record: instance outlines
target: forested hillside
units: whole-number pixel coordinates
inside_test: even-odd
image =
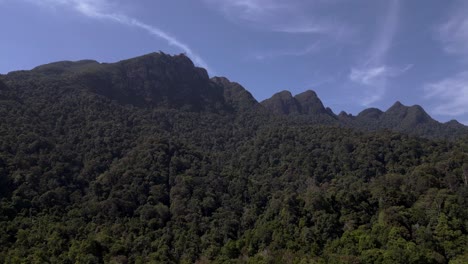
[[[243,87],[224,78],[209,78],[205,70],[198,68],[184,55],[173,56],[156,53],[112,64],[103,64],[93,61],[61,62],[0,76],[0,263],[458,263],[468,263],[468,129],[455,122],[440,124],[417,106],[407,107],[397,104],[385,112],[375,109],[366,110],[356,117],[345,114],[336,115],[322,104],[315,93],[310,91],[294,96],[285,91],[260,104]]]

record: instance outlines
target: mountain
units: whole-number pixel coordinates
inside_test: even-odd
[[[339,125],[367,131],[373,131],[386,129],[429,138],[439,138],[454,139],[468,134],[468,128],[465,126],[455,121],[449,124],[443,124],[431,118],[422,107],[417,105],[409,107],[397,102],[385,112],[376,108],[365,109],[356,116],[342,112],[336,116],[330,108],[325,108],[323,104],[314,91],[309,90],[293,97],[289,91],[283,91],[274,95],[270,98],[260,102],[268,111],[277,116],[289,116],[289,120],[300,120],[300,122],[319,123],[330,125]]]
[[[270,113],[288,122],[297,123],[323,124],[326,125],[335,125],[339,124],[335,115],[331,109],[325,107],[314,91],[308,90],[293,97],[289,91],[284,91],[274,94],[272,97],[261,102],[261,105]]]
[[[21,72],[13,73],[13,79],[17,76],[21,79],[24,75],[34,78],[34,76],[46,77],[64,82],[68,85],[81,86],[77,87],[119,102],[123,104],[130,104],[142,107],[171,108],[192,111],[220,111],[225,107],[223,90],[211,82],[205,69],[195,67],[192,61],[184,55],[170,56],[163,53],[154,53],[115,63],[100,63],[90,60],[71,62],[67,61],[48,64],[34,68],[31,72]]]
[[[384,112],[378,109],[374,108],[365,109],[356,116],[345,114],[339,115],[339,119],[344,125],[360,129],[373,131],[378,130],[385,129],[397,131],[413,135],[421,136],[429,138],[441,138],[452,139],[464,136],[468,133],[467,127],[457,122],[445,123],[441,123],[431,118],[420,105],[406,106],[398,102],[397,102]]]
[[[9,96],[11,94],[11,90],[5,85],[7,84],[4,84],[1,80],[0,78],[0,100],[6,100]],[[1,79],[1,75],[0,77]]]
[[[114,63],[99,63],[93,60],[84,60],[75,62],[65,61],[39,66],[30,71],[13,72],[5,76],[6,81],[11,80],[22,82],[29,80],[33,82],[38,79],[45,82],[60,83],[63,89],[70,89],[97,95],[124,104],[161,109],[172,109],[196,112],[229,113],[233,114],[251,112],[262,116],[267,115],[283,119],[289,115],[288,122],[302,122],[319,124],[345,126],[366,131],[372,131],[386,129],[429,138],[436,138],[455,139],[468,133],[468,128],[460,123],[443,124],[434,120],[419,106],[407,107],[398,102],[384,112],[378,109],[372,108],[364,110],[356,116],[345,114],[335,115],[331,109],[325,107],[315,92],[308,90],[294,96],[288,91],[283,91],[275,94],[270,98],[258,103],[252,95],[244,87],[223,77],[214,77],[210,79],[206,70],[194,66],[193,62],[183,54],[174,56],[161,53],[152,53],[146,55]]]
[[[214,77],[210,79],[214,83],[218,85],[223,89],[223,93],[225,102],[229,105],[236,111],[247,111],[259,107],[258,103],[252,95],[252,94],[239,84],[238,83],[229,81],[226,77]]]
[[[205,70],[195,67],[187,56],[154,53],[114,63],[101,63],[91,60],[47,64],[28,71],[18,71],[0,76],[0,263],[467,263],[468,217],[468,139],[465,127],[454,120],[440,125],[418,106],[409,107],[398,103],[386,111],[367,109],[355,116],[342,112],[338,115],[324,106],[314,91],[308,91],[294,96],[286,90],[260,103],[242,86],[223,77],[209,78]]]
[[[275,94],[269,99],[264,100],[261,104],[267,109],[271,112],[275,114],[285,115],[296,114],[307,115],[311,115],[330,114],[325,108],[315,92],[310,90],[304,92],[293,97],[289,91],[283,91]]]
[[[301,106],[299,103],[292,95],[289,91],[282,91],[275,94],[270,98],[260,103],[273,114],[287,115],[292,114],[301,114],[302,112]]]

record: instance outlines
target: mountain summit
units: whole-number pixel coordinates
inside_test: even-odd
[[[290,91],[283,91],[275,94],[270,98],[263,101],[261,103],[264,107],[270,111],[275,114],[286,115],[318,115],[325,114],[329,115],[330,113],[325,107],[315,92],[311,90],[304,91],[305,92],[298,94],[293,97]]]

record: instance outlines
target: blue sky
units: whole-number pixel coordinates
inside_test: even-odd
[[[224,76],[243,85],[260,101],[282,90],[289,90],[294,94],[310,89],[315,90],[324,103],[337,113],[342,110],[355,114],[367,107],[377,107],[385,110],[398,100],[407,105],[420,104],[439,121],[447,121],[454,118],[468,125],[468,1],[456,0],[225,0],[131,0],[0,0],[0,22],[2,26],[2,38],[0,42],[0,73],[23,69],[30,69],[37,65],[60,60],[95,59],[102,62],[112,62],[160,50],[170,54],[186,53],[197,65],[207,68],[211,76]]]

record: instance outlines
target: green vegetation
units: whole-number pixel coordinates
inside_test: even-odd
[[[32,71],[11,73],[0,77],[0,263],[366,263],[468,263],[468,136],[460,136],[451,141],[421,138],[390,131],[364,132],[335,123],[321,122],[321,117],[272,115],[258,104],[242,87],[219,78],[212,81],[182,57],[154,54],[116,64],[101,64],[91,61],[45,65]],[[195,87],[198,95],[189,97]]]

